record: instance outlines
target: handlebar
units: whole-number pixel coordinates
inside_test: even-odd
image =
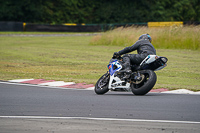
[[[112,59],[116,59],[121,60],[122,59],[121,55],[117,57],[114,57],[113,55]]]

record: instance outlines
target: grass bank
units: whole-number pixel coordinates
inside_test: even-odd
[[[94,45],[89,45],[91,39],[95,39],[91,36],[65,36],[67,37],[57,36],[56,37],[48,36],[0,36],[0,80],[21,79],[26,78],[30,78],[52,80],[56,80],[80,82],[92,83],[95,84],[99,77],[107,71],[107,65],[114,52],[115,52],[123,48],[125,46],[116,46]],[[195,50],[191,50],[169,49],[168,50],[159,48],[157,51],[158,55],[166,56],[169,60],[168,66],[162,70],[157,72],[158,80],[156,86],[153,88],[163,88],[176,89],[181,88],[193,90],[200,91],[200,56],[199,51]]]
[[[153,42],[153,44],[156,48],[163,49],[183,49],[200,50],[200,26],[186,26],[182,27],[173,27],[161,28],[133,27],[128,27],[126,28],[120,27],[113,30],[109,31],[102,35],[96,36],[91,40],[90,44],[93,45],[97,45],[116,46],[129,46],[135,43],[138,39],[140,35],[147,33],[149,33],[152,38]]]

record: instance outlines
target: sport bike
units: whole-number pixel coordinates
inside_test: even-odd
[[[129,78],[123,79],[125,78],[123,77],[127,75],[126,71],[123,71],[122,64],[122,60],[121,56],[116,59],[112,58],[109,63],[107,67],[108,67],[109,71],[102,76],[100,77],[95,86],[95,90],[96,94],[100,94],[98,95],[104,94],[110,90],[111,91],[122,91],[131,92],[136,95],[144,95],[148,93],[154,86],[157,80],[157,77],[155,72],[153,71],[157,71],[162,69],[168,65],[166,64],[168,60],[166,57],[163,57],[155,55],[148,55],[140,64],[139,66],[133,65],[131,65],[131,67],[132,73],[127,73],[129,74]]]

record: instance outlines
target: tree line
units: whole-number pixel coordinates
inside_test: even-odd
[[[191,22],[200,21],[200,0],[0,0],[0,6],[1,4],[0,13],[0,21],[13,21],[33,23],[48,23],[52,24],[71,23],[101,24],[108,23],[135,23],[155,21],[189,21]]]

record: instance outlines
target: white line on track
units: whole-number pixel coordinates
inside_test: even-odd
[[[19,82],[17,83],[21,82],[35,80],[33,79],[17,79],[13,80],[9,80],[9,82]]]
[[[126,119],[110,118],[98,118],[82,117],[59,117],[43,116],[0,116],[0,118],[8,118],[23,119],[74,119],[89,120],[93,120],[108,121],[123,121],[138,122],[148,122],[163,123],[176,123],[191,124],[200,124],[200,122],[190,121],[179,121],[163,120],[153,120],[137,119]]]

